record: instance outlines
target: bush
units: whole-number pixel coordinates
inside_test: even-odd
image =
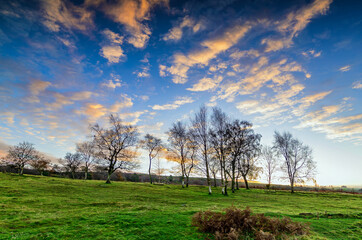
[[[204,211],[196,213],[192,219],[192,225],[198,228],[199,231],[206,233],[210,233],[214,235],[215,239],[220,240],[229,240],[248,239],[252,238],[257,240],[288,239],[292,236],[299,235],[305,235],[309,233],[309,227],[305,224],[297,222],[293,222],[290,218],[282,218],[282,219],[267,217],[263,214],[252,214],[252,212],[248,206],[245,210],[241,210],[234,207],[226,208],[224,213],[209,211]]]

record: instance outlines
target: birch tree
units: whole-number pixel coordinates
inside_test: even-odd
[[[167,133],[168,137],[169,146],[168,150],[169,150],[167,154],[166,159],[177,162],[180,164],[181,174],[182,186],[184,189],[185,185],[186,168],[185,164],[187,159],[188,151],[187,145],[188,143],[188,133],[187,128],[185,124],[179,121],[179,122],[173,124],[172,126]]]
[[[273,178],[274,175],[278,167],[278,164],[275,151],[269,146],[264,146],[262,149],[260,157],[263,165],[264,171],[267,181],[267,188],[269,189],[271,185]]]
[[[76,146],[76,152],[80,154],[81,159],[84,165],[84,170],[85,174],[84,177],[85,181],[88,177],[88,174],[89,170],[96,159],[96,155],[95,146],[94,142],[90,141],[85,141],[87,142],[78,143]]]
[[[216,158],[218,159],[220,167],[220,176],[222,188],[222,194],[227,195],[228,180],[225,167],[226,167],[226,161],[228,153],[226,142],[227,134],[227,124],[229,120],[226,114],[219,108],[215,107],[211,116],[211,125],[212,127],[210,131],[210,143],[213,149]]]
[[[305,145],[297,139],[293,138],[292,134],[288,132],[280,133],[276,131],[274,134],[274,147],[277,151],[278,155],[283,158],[283,163],[281,168],[286,177],[289,181],[291,189],[291,193],[294,193],[294,187],[295,183],[300,182],[306,180],[310,180],[315,175],[316,165],[313,159],[312,154],[312,150],[309,146]]]
[[[260,153],[260,149],[261,147],[260,143],[261,135],[254,133],[251,122],[242,128],[244,141],[242,152],[238,160],[238,170],[243,178],[245,185],[246,189],[249,189],[248,178],[252,176],[254,179],[256,174],[257,176],[260,169],[260,167],[256,166],[256,162]]]
[[[149,162],[149,166],[148,170],[150,183],[152,184],[152,176],[151,172],[152,160],[159,154],[163,147],[162,148],[162,143],[161,139],[155,137],[149,134],[146,134],[143,140],[140,141],[141,147],[147,151],[148,152]]]
[[[191,130],[200,152],[200,163],[204,168],[204,172],[207,180],[208,188],[208,194],[212,194],[211,186],[211,182],[209,166],[210,157],[211,149],[210,145],[209,124],[207,112],[207,108],[205,106],[201,106],[199,110],[194,116],[195,117],[191,119],[191,123],[192,125]]]

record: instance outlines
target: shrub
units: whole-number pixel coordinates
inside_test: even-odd
[[[300,235],[304,235],[309,233],[309,227],[305,224],[297,222],[293,222],[290,218],[283,218],[281,219],[268,217],[263,214],[252,214],[252,212],[248,206],[245,210],[241,210],[234,207],[225,209],[225,213],[209,211],[202,211],[195,214],[192,219],[192,225],[198,228],[199,231],[206,233],[210,233],[214,235],[215,239],[220,240],[229,240],[248,239],[252,238],[258,240],[287,239],[291,236]]]

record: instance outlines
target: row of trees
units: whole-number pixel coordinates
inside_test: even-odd
[[[35,149],[34,144],[27,142],[22,142],[15,146],[11,146],[8,151],[8,155],[6,157],[6,162],[5,160],[3,161],[7,164],[6,165],[12,166],[17,169],[19,174],[22,175],[24,170],[25,165],[29,165],[38,171],[42,175],[44,171],[48,168],[50,161],[45,156]]]
[[[140,140],[137,127],[125,124],[116,115],[109,115],[109,127],[102,127],[98,124],[92,125],[90,129],[92,134],[90,140],[76,145],[76,153],[67,153],[61,162],[74,179],[77,170],[82,165],[86,180],[90,168],[95,164],[102,166],[107,172],[106,184],[111,182],[111,175],[117,170],[125,171],[134,169],[139,166],[137,150],[140,147],[147,151],[148,157],[148,174],[152,185],[152,168],[155,157],[159,166],[159,157],[177,163],[182,182],[182,187],[188,187],[190,175],[202,175],[206,178],[209,194],[212,194],[212,179],[214,186],[218,185],[216,179],[219,178],[222,186],[222,194],[227,195],[229,185],[232,192],[239,188],[239,179],[243,179],[246,188],[249,189],[248,181],[258,178],[260,174],[264,172],[270,185],[277,170],[281,170],[285,178],[289,179],[292,193],[296,182],[311,178],[315,172],[315,164],[312,158],[312,150],[289,133],[274,133],[274,143],[272,147],[260,145],[261,135],[254,132],[252,124],[248,121],[232,120],[219,108],[213,108],[211,114],[208,114],[208,109],[203,106],[190,119],[188,123],[179,121],[173,124],[167,132],[168,138],[168,143],[164,143],[157,137],[147,134]],[[8,160],[16,164],[20,174],[22,174],[25,164],[31,163],[33,167],[40,170],[45,168],[49,162],[37,152],[32,144],[25,142],[9,149]]]

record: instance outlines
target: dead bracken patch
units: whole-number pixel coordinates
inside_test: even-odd
[[[225,213],[210,211],[202,211],[195,214],[192,219],[192,225],[198,228],[199,231],[206,233],[213,234],[216,240],[230,240],[251,239],[262,240],[285,239],[289,239],[293,236],[309,235],[309,228],[305,223],[294,222],[289,218],[281,218],[283,219],[267,217],[263,214],[252,214],[251,209],[247,207],[244,211],[235,207],[230,207],[225,209]]]

